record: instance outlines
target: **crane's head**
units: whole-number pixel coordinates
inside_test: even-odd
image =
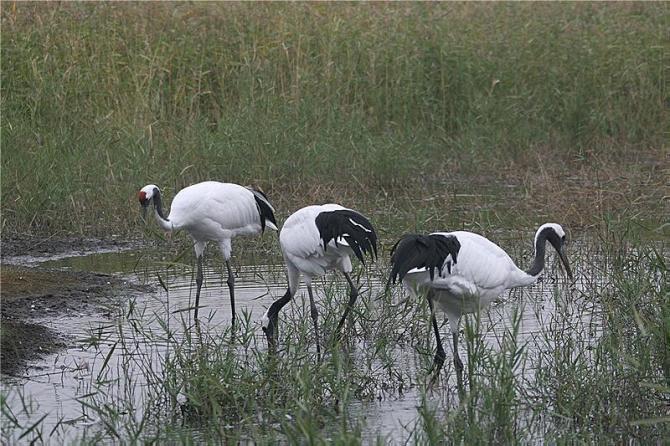
[[[138,193],[138,197],[140,204],[144,207],[149,207],[151,200],[158,191],[159,193],[159,188],[155,185],[151,184],[143,187]]]
[[[537,242],[541,237],[547,240],[555,248],[564,267],[567,275],[571,281],[573,278],[572,271],[565,251],[565,247],[567,242],[566,233],[560,225],[555,223],[546,223],[541,226],[536,233],[535,238],[535,246],[537,246]]]
[[[141,206],[142,206],[143,214],[146,214],[146,210],[151,203],[151,201],[160,191],[156,185],[151,184],[142,188],[138,193],[138,199]]]
[[[268,342],[268,346],[271,351],[275,350],[276,346],[276,342],[275,337],[276,327],[278,318],[276,314],[272,318],[268,314],[270,310],[269,308],[265,313],[261,319],[261,323],[262,329],[265,335]]]

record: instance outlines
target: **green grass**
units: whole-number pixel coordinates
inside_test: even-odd
[[[601,212],[619,213],[624,206],[643,205],[638,218],[658,222],[655,211],[662,202],[660,175],[667,152],[668,91],[667,87],[669,7],[664,3],[626,4],[230,4],[26,4],[16,2],[2,9],[2,228],[8,233],[105,235],[111,231],[128,237],[137,231],[135,191],[149,182],[161,185],[169,197],[188,184],[207,179],[258,184],[268,192],[282,217],[306,203],[335,200],[373,212],[382,207],[407,209],[415,201],[437,196],[450,225],[487,218],[499,222],[519,219],[499,198],[481,198],[490,214],[482,216],[469,205],[461,214],[452,214],[456,193],[479,194],[511,185],[515,200],[527,196],[528,209],[542,208],[543,215],[567,216],[574,225],[596,225],[601,216],[587,217],[597,194],[602,203]],[[614,192],[627,188],[624,201]]]

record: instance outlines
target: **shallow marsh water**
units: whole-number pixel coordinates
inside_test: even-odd
[[[77,339],[73,346],[33,364],[27,377],[5,381],[8,392],[7,409],[25,427],[39,421],[38,429],[22,439],[35,438],[36,431],[43,441],[56,443],[95,438],[95,434],[106,428],[89,404],[90,398],[99,398],[103,401],[124,399],[136,408],[129,408],[125,416],[143,417],[142,410],[151,392],[147,392],[148,381],[160,375],[163,361],[171,354],[170,346],[188,334],[183,331],[193,330],[192,311],[195,289],[192,271],[189,265],[174,264],[143,252],[123,251],[53,259],[41,262],[42,266],[109,273],[133,282],[153,285],[153,290],[145,293],[133,292],[110,304],[110,310],[95,317],[68,314],[52,319],[35,320]],[[558,270],[550,267],[539,284],[507,294],[481,315],[479,333],[486,345],[495,350],[500,349],[506,333],[513,329],[513,322],[518,314],[518,345],[525,345],[525,353],[530,357],[547,347],[547,330],[570,330],[580,325],[579,333],[587,332],[596,340],[600,329],[598,304],[580,296],[581,280],[569,287]],[[363,398],[352,400],[347,415],[362,425],[361,437],[371,441],[379,437],[400,443],[410,438],[419,420],[417,409],[421,402],[420,384],[425,376],[425,366],[432,357],[435,342],[425,319],[422,323],[423,344],[429,341],[426,354],[419,354],[413,340],[407,339],[392,348],[395,366],[406,379],[405,388],[377,386]],[[236,300],[238,320],[247,318],[255,337],[251,345],[264,352],[267,346],[258,321],[266,308],[286,290],[283,266],[277,258],[270,264],[259,264],[256,259],[250,262],[236,261]],[[225,333],[230,324],[230,306],[227,288],[219,257],[208,257],[201,300],[202,330],[210,333]],[[428,393],[428,404],[436,410],[458,404],[447,325],[443,324],[441,329],[447,355],[444,372],[437,388]],[[383,293],[385,278],[382,269],[368,272],[363,289],[373,295]],[[298,297],[286,310],[307,316],[302,287]],[[371,347],[371,341],[353,340],[353,357]],[[324,292],[333,282],[333,276],[315,285],[316,295],[325,300]],[[6,441],[15,441],[26,429],[10,430]],[[565,326],[566,317],[558,317],[562,311],[574,315],[572,328]],[[524,365],[518,372],[531,378],[534,370]],[[335,283],[346,294],[344,281],[338,278]],[[370,306],[380,305],[378,298],[369,298]],[[105,394],[101,396],[100,383],[108,383]],[[465,348],[461,345],[461,355],[467,367]],[[403,300],[402,293],[393,295],[397,299]],[[143,359],[132,360],[128,355]]]

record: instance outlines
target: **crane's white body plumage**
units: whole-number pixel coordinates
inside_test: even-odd
[[[338,334],[358,295],[358,290],[350,276],[352,269],[351,255],[354,255],[364,262],[364,255],[369,254],[374,258],[377,252],[376,242],[377,238],[373,227],[366,217],[355,211],[337,204],[310,205],[297,211],[287,218],[280,232],[280,243],[287,271],[289,285],[286,294],[271,305],[261,319],[262,327],[266,334],[269,345],[273,346],[279,312],[283,306],[287,304],[297,292],[302,276],[304,278],[310,301],[311,315],[317,340],[317,353],[320,358],[320,353],[317,316],[317,310],[311,284],[314,277],[323,276],[329,271],[340,271],[346,279],[350,288],[349,302],[337,328]]]
[[[289,284],[289,290],[292,296],[297,292],[303,276],[307,286],[311,286],[313,278],[325,275],[328,271],[337,270],[349,274],[352,270],[352,265],[350,257],[353,253],[343,237],[337,238],[337,245],[332,239],[325,248],[315,221],[319,213],[349,209],[337,204],[324,204],[307,206],[290,215],[285,221],[279,235],[281,249],[286,266]],[[269,308],[261,318],[262,327],[267,327],[269,321],[268,314]]]
[[[332,239],[325,248],[314,219],[321,213],[339,210],[348,210],[344,207],[336,204],[306,206],[288,217],[283,226],[280,233],[280,242],[289,277],[289,283],[292,293],[296,292],[299,286],[300,277],[303,276],[307,284],[311,284],[312,278],[324,275],[330,270],[336,270],[348,273],[352,271],[352,265],[350,257],[353,253],[343,237],[339,237],[336,242]]]
[[[225,259],[230,259],[232,251],[231,241],[236,236],[260,234],[262,228],[254,194],[247,188],[236,184],[211,181],[206,181],[189,186],[179,191],[172,201],[169,216],[164,220],[155,209],[156,220],[163,229],[170,232],[181,230],[187,231],[194,241],[197,256],[201,256],[208,241],[214,241],[218,243]],[[142,189],[147,194],[147,198],[152,198],[153,190],[156,185],[149,185]],[[267,226],[277,231],[276,227],[272,222],[266,221]]]
[[[569,278],[573,276],[564,250],[565,233],[560,225],[548,222],[538,229],[534,237],[535,257],[532,267],[527,271],[520,269],[503,249],[494,243],[480,235],[465,231],[437,232],[426,236],[411,234],[406,235],[394,246],[391,258],[391,279],[395,282],[398,277],[412,296],[426,296],[430,305],[432,323],[437,343],[437,349],[433,367],[439,372],[445,357],[434,312],[433,303],[447,315],[453,340],[454,356],[458,383],[461,388],[463,364],[458,355],[458,331],[460,319],[464,314],[477,312],[495,300],[507,289],[529,285],[535,282],[544,268],[545,246],[547,241],[555,248],[566,269]]]
[[[463,231],[433,233],[435,235],[456,237],[460,244],[456,263],[448,256],[439,273],[431,281],[429,273],[425,268],[415,268],[409,271],[403,280],[404,287],[414,296],[430,290],[432,299],[447,315],[451,332],[456,332],[461,315],[475,312],[485,307],[495,300],[507,289],[528,285],[537,280],[537,276],[531,276],[519,268],[504,250],[494,243],[479,234]],[[451,273],[448,271],[447,262],[450,262]]]
[[[223,255],[228,272],[228,283],[230,294],[233,325],[235,321],[234,277],[230,262],[232,251],[232,239],[237,236],[261,234],[266,226],[277,231],[274,215],[274,209],[263,193],[237,184],[206,181],[186,187],[178,192],[172,201],[169,216],[165,216],[162,209],[160,188],[150,183],[139,191],[139,201],[144,208],[148,207],[153,199],[155,217],[160,227],[168,233],[183,229],[192,237],[197,260],[195,317],[197,321],[200,292],[203,282],[202,259],[207,243],[212,240],[217,243]]]

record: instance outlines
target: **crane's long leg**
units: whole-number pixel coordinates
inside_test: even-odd
[[[314,300],[312,288],[311,284],[307,284],[307,288],[310,302],[310,311],[313,322],[315,333],[316,340],[317,358],[320,363],[321,360],[321,356],[319,339],[320,339],[319,335],[318,322],[318,311]]]
[[[359,294],[358,288],[356,286],[348,273],[344,272],[343,273],[350,287],[350,291],[349,300],[344,312],[338,324],[336,331],[336,339],[339,341],[342,335],[342,328],[344,324],[348,314],[353,307],[357,298]]]
[[[202,284],[203,284],[203,255],[199,255],[197,257],[197,261],[196,284],[197,285],[196,292],[195,303],[194,318],[197,325],[198,321],[199,302]]]
[[[441,369],[445,360],[446,356],[441,340],[439,329],[436,318],[432,299],[430,293],[427,297],[431,314],[432,324],[437,344],[437,348],[435,356],[433,365],[430,370],[429,373],[435,372],[434,380],[438,376]]]
[[[453,339],[454,363],[457,374],[457,383],[459,390],[462,394],[463,385],[462,384],[462,380],[463,364],[459,355],[458,350],[458,331],[453,334]]]
[[[236,317],[235,306],[234,283],[235,281],[234,274],[231,267],[229,259],[225,261],[228,273],[228,277],[227,282],[229,290],[232,316],[231,325],[234,329]]]

